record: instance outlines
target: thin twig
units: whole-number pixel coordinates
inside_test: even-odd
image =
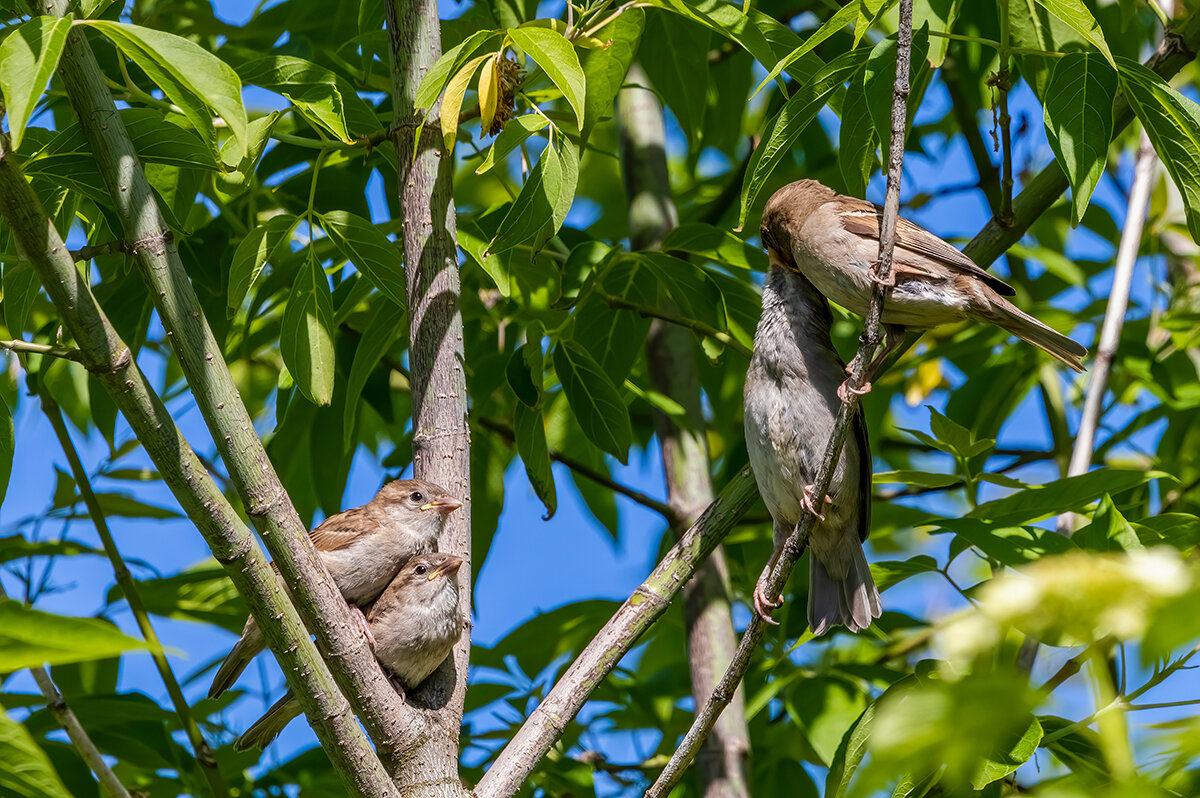
[[[1000,9],[1000,25],[999,70],[993,81],[994,88],[999,94],[999,115],[998,122],[1000,129],[1002,149],[1002,166],[1000,206],[996,216],[997,221],[1003,226],[1011,226],[1013,221],[1012,203],[1013,199],[1013,183],[1011,121],[1008,105],[1008,96],[1012,81],[1009,69],[1010,47],[1009,7],[1005,2]]]
[[[894,86],[887,189],[880,235],[880,248],[871,300],[858,352],[850,369],[858,388],[866,378],[866,365],[879,343],[882,310],[890,274],[898,211],[909,89],[909,64],[911,52],[913,0],[900,0],[896,74]],[[767,628],[763,619],[755,613],[751,619],[729,668],[658,778],[646,793],[646,798],[663,798],[676,786],[748,669],[750,659]],[[826,495],[851,421],[857,411],[860,395],[851,389],[842,404],[815,480],[814,496]],[[787,541],[768,582],[766,594],[775,595],[781,591],[803,550],[816,517],[806,513]]]
[[[35,354],[66,359],[77,362],[82,362],[82,355],[78,349],[41,344],[16,339],[0,341],[0,349],[20,353]]]
[[[167,659],[136,585],[116,545],[103,512],[65,424],[61,410],[41,380],[30,378],[31,390],[40,397],[42,410],[49,420],[67,460],[73,477],[112,567],[115,579],[130,607],[183,728],[191,744],[201,770],[214,796],[226,796],[228,791],[211,750],[203,736],[187,701]]]
[[[727,333],[697,320],[689,319],[656,309],[643,306],[618,296],[602,293],[601,296],[611,307],[632,310],[646,317],[657,318],[670,323],[693,330],[696,334],[711,338],[749,359],[752,353],[751,349]]]
[[[557,450],[549,448],[549,455],[552,460],[561,463],[572,471],[602,486],[660,514],[671,524],[677,523],[678,514],[667,504],[627,486],[596,470],[587,464]],[[472,423],[506,438],[510,443],[515,442],[515,432],[513,428],[497,420],[481,416],[473,416]]]
[[[68,736],[83,760],[93,772],[101,785],[112,798],[131,798],[130,794],[115,775],[90,737],[80,724],[78,719],[54,684],[44,667],[37,666],[29,669],[31,674],[46,700],[48,709]],[[0,583],[0,599],[7,599],[8,595]]]
[[[103,255],[121,253],[126,254],[130,251],[128,245],[122,241],[114,241],[99,245],[86,245],[75,250],[71,250],[70,253],[74,261],[78,262],[92,259]]]
[[[1158,158],[1147,136],[1143,132],[1136,160],[1135,174],[1113,274],[1113,282],[1093,362],[1091,378],[1086,392],[1083,410],[1066,476],[1077,476],[1088,471],[1093,456],[1096,432],[1100,422],[1102,406],[1126,314],[1133,272],[1138,255],[1150,193],[1155,177]],[[1075,513],[1067,513],[1059,517],[1058,533],[1068,536],[1074,531]]]

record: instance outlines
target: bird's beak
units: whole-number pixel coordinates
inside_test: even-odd
[[[440,576],[450,577],[457,573],[464,561],[461,557],[455,556],[449,556],[443,564],[430,573],[427,579],[431,581]]]
[[[426,503],[419,508],[423,511],[435,510],[444,514],[448,514],[453,511],[463,506],[461,501],[451,497],[447,497]]]

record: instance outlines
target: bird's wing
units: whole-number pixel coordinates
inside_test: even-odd
[[[860,510],[859,515],[859,535],[860,541],[865,541],[869,535],[873,489],[872,491],[872,473],[873,469],[869,438],[867,432],[864,412],[860,403],[852,422],[852,433],[860,450],[859,477],[860,488],[859,493]]]
[[[977,265],[959,250],[937,236],[909,220],[899,217],[897,221],[896,242],[896,260],[910,266],[919,266],[904,259],[902,250],[917,254],[954,268],[980,279],[1002,296],[1013,296],[1015,292],[1013,288]],[[857,198],[841,197],[843,211],[839,214],[844,228],[849,232],[878,242],[883,211],[881,206]]]
[[[316,549],[323,551],[337,551],[351,545],[376,526],[376,522],[361,507],[347,510],[331,516],[309,533],[311,541]]]

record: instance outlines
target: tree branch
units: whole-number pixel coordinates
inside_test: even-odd
[[[397,196],[401,215],[410,340],[409,355],[414,475],[440,484],[464,500],[464,510],[449,517],[439,541],[439,550],[462,556],[465,562],[458,574],[460,606],[469,612],[475,568],[471,558],[471,505],[470,450],[461,293],[456,240],[456,218],[452,184],[454,161],[451,152],[444,151],[437,104],[425,115],[414,106],[417,89],[426,72],[441,55],[439,4],[422,0],[386,0],[386,13],[398,166]],[[441,668],[418,692],[441,710],[426,716],[432,733],[409,756],[408,767],[394,774],[404,790],[430,796],[460,796],[466,793],[459,776],[458,755],[471,641],[468,626],[451,654],[452,668]]]
[[[197,527],[247,603],[277,657],[290,687],[297,693],[315,731],[340,776],[354,794],[364,796],[393,796],[392,787],[298,617],[250,532],[213,482],[136,364],[128,347],[114,330],[19,167],[5,134],[0,137],[0,210],[21,252],[31,263],[65,325],[79,347],[84,364],[110,394],[188,517]]]
[[[54,684],[45,667],[29,667],[30,672],[46,700],[48,709],[65,732],[83,760],[91,770],[104,790],[113,798],[131,798],[130,794],[117,777],[80,723],[78,719]],[[8,599],[8,594],[0,583],[0,600]]]
[[[1103,402],[1125,319],[1134,267],[1138,257],[1150,194],[1156,173],[1158,158],[1144,131],[1136,157],[1135,172],[1124,225],[1113,272],[1113,282],[1093,361],[1093,367],[1067,473],[1068,477],[1086,473],[1090,466],[1094,451],[1095,437],[1100,421]],[[1059,517],[1057,532],[1070,537],[1074,530],[1076,513],[1067,513]]]
[[[538,761],[559,738],[593,691],[644,633],[665,611],[674,597],[757,497],[757,489],[749,468],[744,468],[729,484],[656,566],[653,572],[633,593],[578,656],[501,752],[475,788],[475,798],[509,798],[520,788]]]
[[[33,392],[39,397],[42,409],[52,426],[69,465],[73,477],[112,567],[115,579],[130,607],[172,703],[191,745],[200,768],[214,796],[226,796],[228,791],[211,750],[204,738],[163,650],[137,587],[116,545],[103,512],[65,424],[60,408],[39,376],[36,380],[31,376],[27,379]]]
[[[81,355],[79,350],[70,348],[41,344],[16,339],[0,341],[0,349],[11,351],[15,353],[35,354],[65,359],[81,363]]]
[[[59,73],[123,226],[125,235],[198,406],[242,499],[308,627],[327,656],[332,671],[386,759],[393,759],[397,750],[421,736],[418,717],[402,703],[380,668],[331,577],[318,556],[258,437],[194,291],[99,66],[81,28],[73,28],[60,60]],[[367,764],[376,754],[358,745],[354,756],[364,760],[361,772],[378,774],[378,769]],[[68,0],[49,0],[50,13],[61,18],[68,12]],[[376,778],[364,778],[359,788],[382,789]]]
[[[887,187],[880,233],[880,246],[871,299],[858,350],[849,371],[858,388],[867,379],[866,365],[879,343],[882,311],[887,291],[886,283],[890,275],[898,212],[907,115],[906,110],[909,91],[909,64],[911,53],[913,0],[900,0],[896,71],[893,94]],[[732,698],[767,627],[761,615],[753,614],[729,668],[656,781],[646,793],[646,798],[663,798],[675,787],[723,710]],[[826,495],[850,425],[861,397],[858,392],[851,390],[839,409],[834,428],[815,479],[814,496]],[[779,595],[804,548],[816,519],[814,514],[806,513],[787,540],[766,587],[766,595]]]

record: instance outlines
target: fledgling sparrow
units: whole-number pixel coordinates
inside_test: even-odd
[[[1081,361],[1087,349],[1017,308],[1004,297],[1015,294],[1012,288],[971,261],[963,253],[934,234],[905,219],[898,218],[890,285],[895,282],[884,304],[882,317],[888,344],[866,370],[866,379],[902,341],[904,328],[924,329],[966,319],[985,321],[998,326],[1046,352],[1078,372],[1085,371]],[[824,296],[858,315],[866,315],[872,292],[871,267],[878,258],[882,207],[867,201],[842,195],[814,180],[804,179],[783,187],[770,198],[764,208],[761,231],[771,262],[802,272]]]
[[[861,407],[856,414],[822,506],[818,509],[811,490],[841,403],[837,392],[844,377],[844,366],[829,337],[832,318],[828,303],[804,275],[774,262],[763,291],[762,309],[744,389],[745,435],[751,465],[760,492],[773,519],[773,552],[754,590],[756,612],[771,624],[770,613],[783,599],[766,594],[767,581],[787,539],[807,511],[818,517],[805,544],[810,551],[808,617],[810,630],[818,636],[839,623],[856,632],[867,628],[881,613],[881,602],[862,548],[870,526],[872,466],[868,439]]]
[[[448,514],[463,505],[440,486],[424,480],[408,479],[387,483],[368,504],[332,515],[309,533],[312,542],[346,601],[356,609],[376,599],[411,556],[436,550],[437,540]],[[208,697],[215,698],[232,685],[251,660],[265,648],[265,640],[254,619],[249,617],[241,636],[216,673]]]
[[[408,560],[387,588],[369,610],[367,617],[368,637],[382,666],[392,674],[401,694],[416,687],[439,667],[460,637],[464,623],[459,611],[457,573],[463,562],[462,558],[450,554],[430,553],[417,555]],[[290,691],[277,702],[235,742],[235,749],[265,748],[301,710],[299,702]]]

